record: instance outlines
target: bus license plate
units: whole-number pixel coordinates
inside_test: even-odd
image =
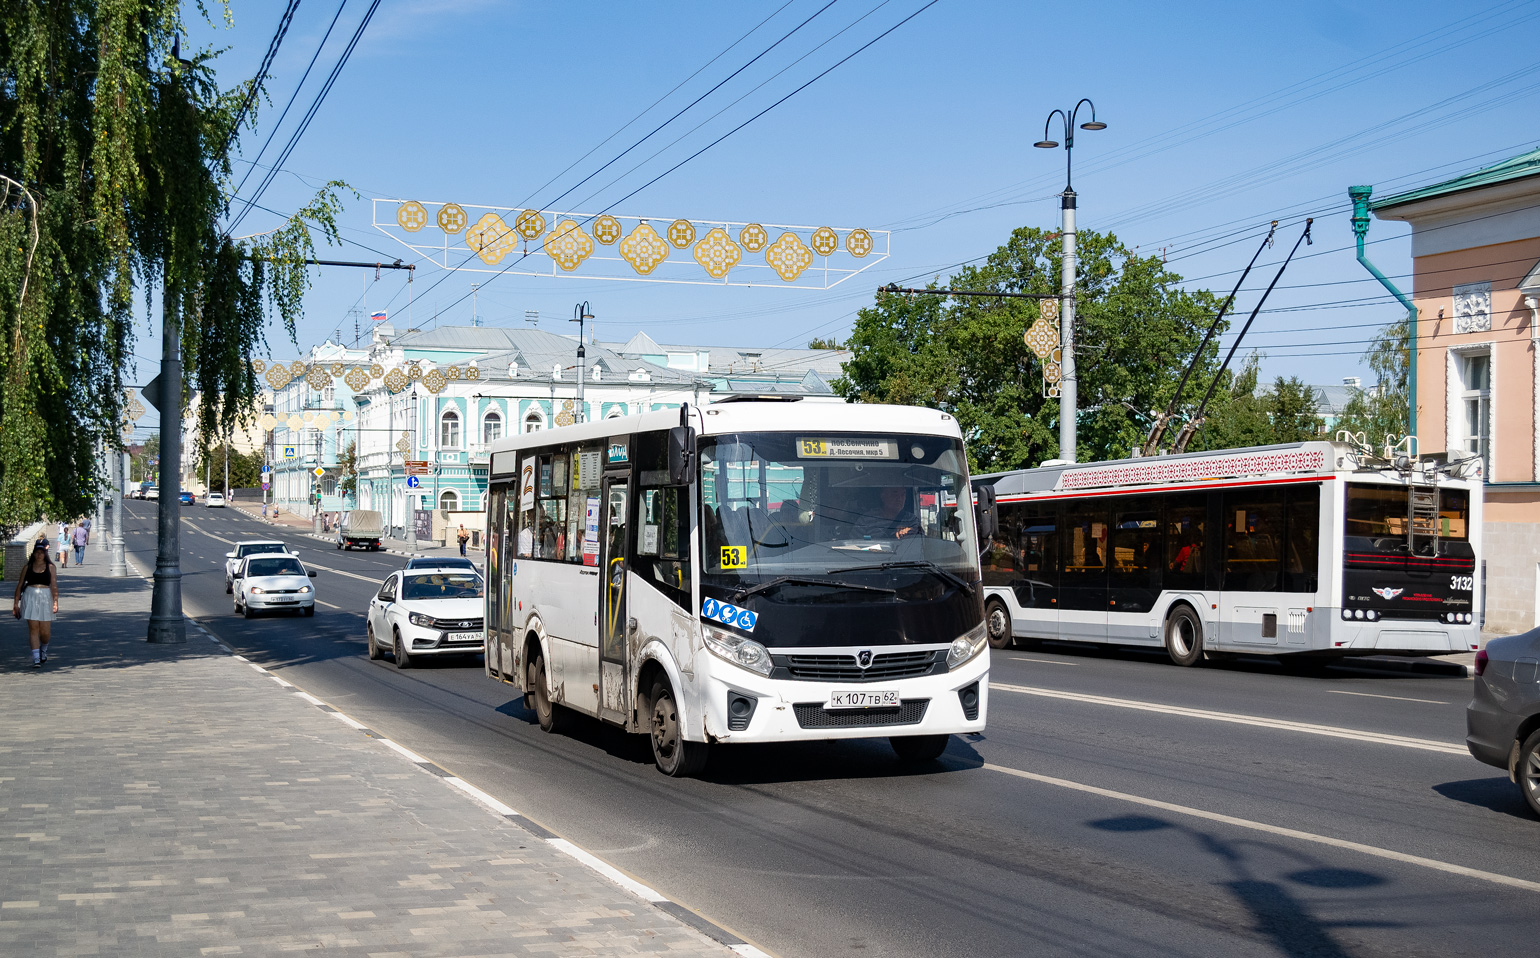
[[[483,642],[485,633],[477,631],[463,631],[461,632],[450,632],[447,636],[448,640],[452,642]]]
[[[861,689],[863,690],[833,690],[829,694],[825,709],[895,708],[900,706],[900,692],[894,689],[885,690]]]

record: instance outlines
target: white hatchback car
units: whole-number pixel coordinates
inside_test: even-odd
[[[367,641],[369,659],[381,659],[388,652],[392,654],[397,668],[409,668],[414,657],[421,655],[472,655],[482,652],[484,644],[484,581],[477,571],[461,568],[404,569],[389,576],[371,602],[367,616]]]
[[[256,554],[243,559],[236,571],[233,603],[235,612],[249,618],[260,611],[296,611],[308,616],[315,615],[315,588],[311,581],[316,575],[315,571],[307,571],[296,555]]]
[[[235,574],[241,563],[246,557],[256,554],[292,554],[287,544],[276,540],[245,540],[235,543],[233,551],[225,553],[226,593],[232,594]]]

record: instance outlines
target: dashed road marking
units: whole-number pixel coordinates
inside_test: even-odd
[[[1455,704],[1442,701],[1407,697],[1339,690],[1327,690],[1333,694],[1339,694],[1418,703],[1448,705]]]
[[[986,763],[983,768],[1013,777],[1134,804],[1180,815],[1331,847],[1532,892],[1540,892],[1540,882],[1527,880],[1365,844],[1232,816],[1008,767]]]
[[[991,682],[990,689],[1034,696],[1199,719],[1265,728],[1466,756],[1469,752],[1463,743],[1455,743],[1382,733],[1242,714],[1191,708],[1150,702]]]

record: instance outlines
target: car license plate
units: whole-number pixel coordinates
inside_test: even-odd
[[[270,601],[277,603],[293,603],[298,601],[298,599],[291,597],[278,596],[271,599]]]
[[[895,689],[864,689],[860,690],[830,690],[825,709],[887,708],[900,706],[900,692]]]
[[[451,632],[447,634],[448,641],[455,642],[482,642],[484,639],[484,633],[479,631],[462,631],[460,632]]]

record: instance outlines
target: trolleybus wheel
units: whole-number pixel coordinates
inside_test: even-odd
[[[995,597],[986,602],[985,613],[988,632],[988,643],[992,649],[1005,649],[1014,645],[1010,615],[1004,603]]]
[[[950,736],[943,734],[912,736],[896,736],[889,739],[891,746],[902,763],[915,764],[934,761],[939,758],[949,744]]]
[[[1202,626],[1196,613],[1189,606],[1179,605],[1167,617],[1165,631],[1165,646],[1171,661],[1180,666],[1188,667],[1201,664],[1204,660]]]
[[[401,669],[411,668],[411,658],[398,629],[393,631],[393,657],[396,668]]]
[[[563,721],[562,708],[551,702],[543,656],[536,650],[529,659],[526,687],[532,690],[532,696],[538,724],[542,731],[549,733],[559,731]]]
[[[384,654],[382,650],[375,640],[375,636],[372,624],[366,625],[367,635],[367,652],[369,660],[381,660]]]
[[[656,765],[661,772],[672,777],[687,777],[696,774],[705,766],[708,750],[707,744],[685,741],[679,718],[677,704],[670,686],[664,678],[654,683],[651,695],[651,742]]]

